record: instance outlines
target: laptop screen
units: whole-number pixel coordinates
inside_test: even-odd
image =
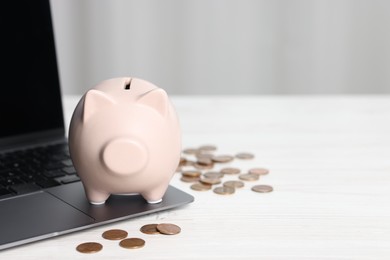
[[[50,6],[49,0],[32,1],[3,1],[1,5],[0,26],[2,38],[1,50],[1,60],[0,99],[0,140],[11,136],[35,133],[44,131],[64,128],[64,124],[58,71]]]

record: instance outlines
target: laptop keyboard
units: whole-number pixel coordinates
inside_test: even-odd
[[[51,145],[40,147],[36,147],[28,149],[15,151],[4,153],[0,153],[0,198],[9,197],[41,190],[47,188],[70,183],[75,182],[80,180],[72,164],[69,154],[68,146],[65,142],[60,144]]]

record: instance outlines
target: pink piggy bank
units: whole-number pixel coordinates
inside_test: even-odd
[[[161,202],[180,160],[181,148],[181,133],[177,115],[165,91],[146,81],[135,78],[114,78],[102,82],[88,91],[81,99],[76,107],[71,120],[69,131],[69,150],[75,168],[82,181],[86,195],[91,204],[103,204],[111,194],[141,194],[148,203],[157,203]]]

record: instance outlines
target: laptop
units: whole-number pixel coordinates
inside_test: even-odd
[[[1,10],[2,58],[0,105],[0,250],[22,245],[28,243],[97,226],[144,215],[185,205],[195,200],[192,196],[172,186],[168,188],[160,204],[148,204],[141,196],[135,195],[129,196],[111,195],[104,205],[98,206],[91,205],[86,199],[83,187],[70,159],[64,122],[51,12],[49,0],[36,0],[34,1],[3,1]]]

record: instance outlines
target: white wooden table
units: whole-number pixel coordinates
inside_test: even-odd
[[[171,184],[195,196],[195,200],[192,204],[172,210],[137,218],[63,236],[0,252],[0,259],[83,259],[298,259],[390,259],[390,96],[196,96],[188,97],[174,96],[172,100],[179,114],[183,133],[183,148],[212,144],[218,146],[217,154],[234,154],[238,152],[251,152],[257,156],[252,161],[236,160],[228,165],[238,167],[245,171],[253,167],[265,167],[270,169],[270,174],[253,183],[247,182],[244,188],[229,196],[216,195],[212,191],[200,192],[190,190],[190,184],[181,182],[179,173],[173,177]],[[114,242],[101,238],[102,232],[111,228],[126,229],[131,237],[141,237],[147,242],[144,248],[131,250],[122,249]],[[176,236],[146,235],[138,230],[143,224],[173,222],[182,228],[182,232]],[[81,242],[94,241],[102,243],[104,247],[101,252],[90,255],[81,254],[74,249]],[[64,100],[67,125],[78,98],[67,96]],[[255,184],[271,184],[275,191],[265,194],[255,193],[249,189]],[[223,179],[237,179],[235,175]],[[216,169],[227,165],[220,165]]]

